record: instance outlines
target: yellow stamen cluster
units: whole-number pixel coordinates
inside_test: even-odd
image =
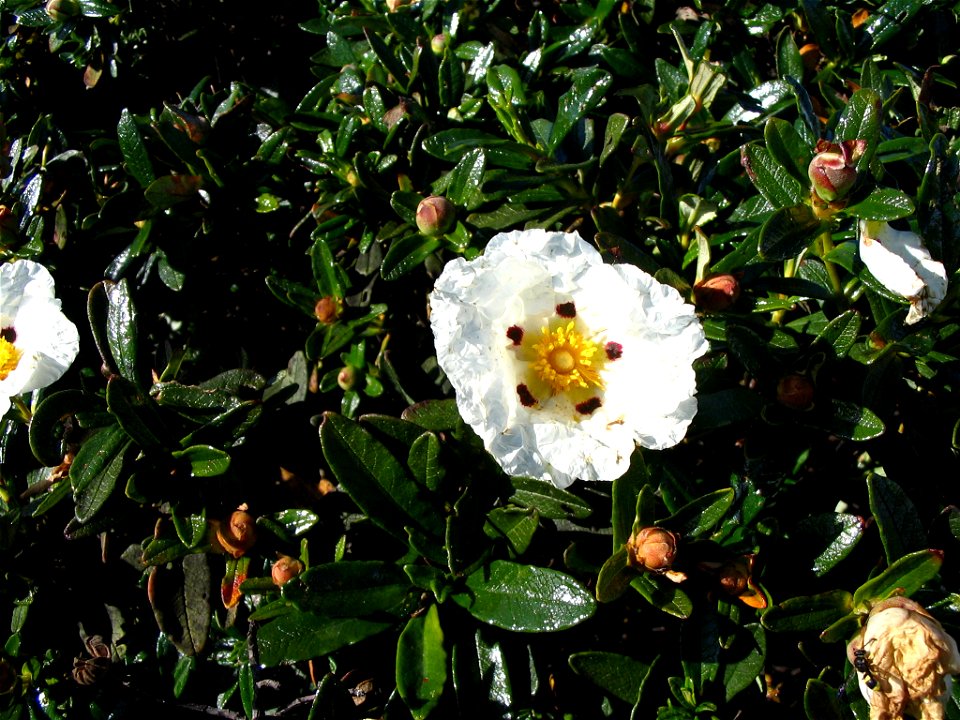
[[[17,366],[22,355],[22,351],[17,348],[5,338],[0,337],[0,380],[6,379],[9,375]]]
[[[542,337],[532,346],[536,357],[530,365],[539,378],[548,385],[553,393],[560,393],[575,388],[602,387],[598,366],[594,366],[594,358],[599,348],[598,344],[580,334],[575,328],[575,324],[573,320],[551,331],[548,326],[542,329]]]

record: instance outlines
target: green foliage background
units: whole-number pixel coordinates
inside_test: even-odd
[[[872,601],[900,592],[920,601],[956,635],[958,623],[958,316],[954,290],[927,320],[905,326],[906,302],[879,285],[857,258],[857,220],[884,220],[919,233],[953,279],[959,263],[957,6],[938,1],[729,3],[458,1],[237,4],[228,2],[62,0],[54,17],[33,0],[0,0],[4,42],[0,49],[0,258],[32,258],[52,269],[64,310],[81,328],[81,354],[67,375],[0,421],[0,625],[10,624],[0,660],[0,718],[127,717],[155,710],[186,717],[437,718],[866,718],[844,652]],[[700,410],[685,442],[669,451],[636,453],[629,474],[612,484],[575,484],[567,492],[528,478],[506,478],[461,420],[433,355],[426,298],[444,261],[477,255],[495,232],[528,227],[577,231],[613,261],[633,262],[693,299],[693,285],[712,274],[732,274],[742,290],[733,306],[700,311],[712,350],[697,363]],[[825,211],[811,199],[807,167],[820,140],[868,142],[850,198]],[[627,567],[623,545],[633,528],[655,524],[678,534],[682,583]],[[256,543],[238,558],[224,554],[215,534],[242,503],[256,520]],[[428,238],[415,226],[416,205],[432,193],[446,196],[458,210],[450,233]],[[269,578],[279,554],[298,558],[308,570],[279,590]],[[725,594],[717,574],[752,567],[751,592]],[[785,377],[813,391],[800,409],[777,393]],[[343,311],[321,323],[314,306],[328,297]],[[88,640],[97,634],[110,649],[106,660]]]

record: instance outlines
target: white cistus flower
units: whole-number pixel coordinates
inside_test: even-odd
[[[455,390],[459,411],[507,474],[545,479],[563,488],[577,479],[611,481],[625,473],[635,445],[661,450],[681,442],[697,409],[693,361],[709,349],[693,307],[674,290],[630,264],[604,264],[599,253],[577,234],[530,230],[502,233],[491,239],[483,255],[469,262],[460,257],[446,264],[430,297],[431,321],[438,361]]]
[[[12,397],[48,386],[60,378],[69,367],[78,353],[79,337],[77,328],[61,311],[60,301],[54,297],[54,279],[44,266],[28,260],[19,260],[0,265],[0,418],[9,410]]]
[[[873,276],[890,291],[909,300],[911,304],[905,320],[905,324],[913,324],[929,314],[944,299],[947,289],[947,275],[943,264],[933,259],[919,236],[911,231],[900,231],[890,227],[886,222],[861,220],[859,224],[859,251],[861,259]]]
[[[860,689],[870,708],[870,720],[903,720],[905,713],[916,720],[944,720],[946,704],[952,693],[952,675],[960,672],[960,655],[955,641],[935,618],[916,602],[904,597],[893,597],[873,605],[863,630],[848,646],[848,657],[858,672]]]

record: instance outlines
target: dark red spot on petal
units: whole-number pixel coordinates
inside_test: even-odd
[[[572,318],[576,317],[576,310],[574,301],[556,305],[556,313],[560,316],[566,318]]]
[[[606,355],[609,360],[616,360],[620,358],[623,352],[622,345],[612,341],[605,344],[605,349]]]
[[[16,341],[17,334],[15,329],[11,326],[12,327],[8,327],[0,329],[0,337],[12,344]]]
[[[506,335],[514,345],[520,345],[525,331],[519,325],[513,325],[506,330]]]
[[[536,398],[535,398],[526,385],[521,383],[517,387],[517,393],[523,406],[527,407],[531,407],[537,404]]]
[[[576,405],[575,407],[578,412],[585,415],[591,414],[601,407],[602,403],[599,397],[594,396]]]

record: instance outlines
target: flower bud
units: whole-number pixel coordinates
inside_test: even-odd
[[[241,557],[256,541],[255,520],[246,510],[245,504],[232,513],[228,522],[219,526],[216,533],[217,540],[226,552],[236,558]]]
[[[421,201],[416,212],[416,223],[421,233],[428,236],[436,236],[444,234],[452,227],[455,220],[455,205],[442,196],[430,196]]]
[[[776,393],[776,399],[781,405],[796,410],[807,410],[813,407],[815,391],[815,387],[812,381],[805,375],[794,373],[782,377],[778,383]]]
[[[860,634],[848,645],[847,654],[859,677],[861,692],[869,704],[871,720],[891,720],[909,715],[920,720],[942,720],[945,715],[944,705],[952,695],[952,674],[960,673],[960,656],[955,640],[945,632],[941,624],[916,602],[904,597],[892,597],[874,605]]]
[[[447,46],[449,38],[444,32],[433,36],[430,43],[431,51],[438,56],[443,54]]]
[[[317,320],[324,325],[330,325],[337,321],[342,311],[342,302],[339,297],[332,296],[328,296],[318,299],[315,305],[314,313]]]
[[[817,147],[817,153],[808,165],[808,174],[813,191],[822,201],[831,202],[842,199],[849,193],[857,179],[856,163],[866,150],[866,140],[848,140],[838,144],[819,141]]]
[[[627,542],[628,562],[633,567],[659,573],[665,572],[671,568],[676,552],[677,539],[676,535],[662,528],[651,526],[635,531]]]
[[[357,377],[357,372],[354,367],[347,365],[340,370],[337,376],[337,383],[340,388],[345,391],[351,390],[355,386]]]
[[[48,0],[45,7],[46,14],[53,20],[57,22],[63,22],[80,14],[81,9],[78,0]]]
[[[726,310],[736,302],[740,294],[740,287],[737,278],[730,274],[713,275],[700,281],[694,286],[694,299],[697,306],[709,312],[716,312]]]
[[[282,586],[303,572],[304,566],[302,562],[290,556],[282,555],[273,565],[271,571],[271,576],[275,585]]]

